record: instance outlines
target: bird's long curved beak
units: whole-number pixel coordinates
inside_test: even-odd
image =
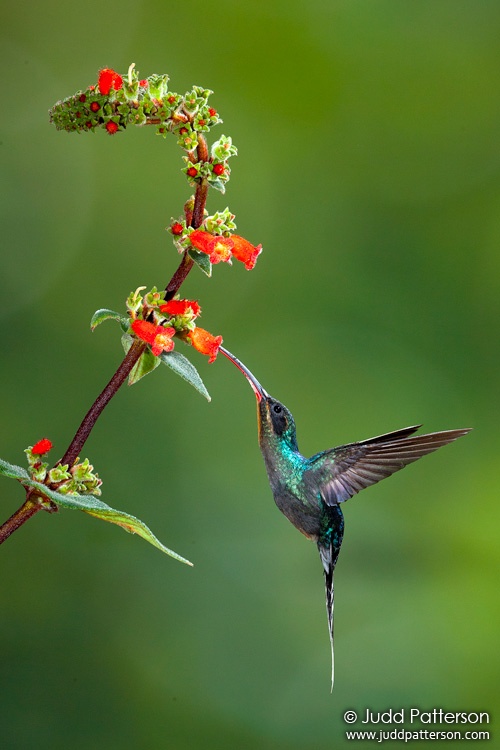
[[[228,350],[221,346],[218,350],[227,358],[244,374],[251,386],[259,403],[264,398],[268,398],[268,394],[265,390],[253,375],[246,367],[243,363],[232,354]]]

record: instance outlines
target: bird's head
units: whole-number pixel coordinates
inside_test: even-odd
[[[222,346],[219,351],[225,356],[245,375],[255,394],[257,401],[259,440],[261,444],[268,441],[274,437],[280,442],[286,442],[293,450],[297,450],[295,422],[291,413],[286,406],[269,395],[254,376],[243,363]]]

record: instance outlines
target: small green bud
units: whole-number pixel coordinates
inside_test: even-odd
[[[59,483],[71,478],[71,474],[68,470],[68,465],[57,465],[51,469],[48,473],[48,479],[50,483],[55,484]]]
[[[140,292],[148,287],[145,286],[140,286],[134,291],[136,292],[131,292],[129,296],[126,301],[126,305],[129,312],[134,313],[134,314],[138,312],[141,306],[143,298],[140,293]]]
[[[211,153],[214,160],[224,161],[228,158],[232,156],[237,154],[237,149],[232,143],[231,137],[222,135],[221,136],[218,141],[214,142],[211,149]]]
[[[162,101],[167,96],[169,76],[165,74],[163,75],[154,74],[148,77],[148,92],[151,99]]]
[[[217,212],[213,215],[206,218],[204,222],[204,226],[208,232],[216,234],[230,234],[236,229],[236,225],[234,221],[235,215],[231,213],[227,207],[223,211]]]

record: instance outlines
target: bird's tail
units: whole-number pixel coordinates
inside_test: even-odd
[[[333,568],[329,573],[325,573],[326,603],[328,622],[331,651],[331,692],[333,692],[334,680],[334,587]]]
[[[334,681],[334,571],[342,543],[344,528],[343,514],[338,505],[324,507],[320,522],[320,532],[317,544],[324,570],[327,614],[331,651],[331,691],[333,691]]]

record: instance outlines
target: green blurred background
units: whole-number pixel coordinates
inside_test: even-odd
[[[103,499],[144,519],[164,542],[196,563],[191,570],[120,530],[78,513],[40,514],[2,546],[0,657],[2,749],[132,750],[136,748],[326,750],[345,742],[342,711],[410,707],[493,711],[498,689],[498,425],[500,262],[500,6],[497,1],[285,0],[240,5],[222,0],[90,2],[4,3],[2,38],[2,328],[0,456],[21,463],[25,446],[48,434],[61,456],[84,413],[122,358],[117,326],[109,322],[90,335],[89,318],[99,306],[120,309],[131,288],[165,284],[179,260],[164,229],[189,195],[177,145],[143,128],[116,136],[65,134],[48,125],[48,107],[95,80],[99,67],[110,66],[124,73],[132,60],[142,75],[168,71],[173,89],[182,92],[195,83],[214,89],[213,103],[239,150],[226,196],[210,195],[209,211],[231,207],[240,233],[265,249],[254,271],[219,265],[211,280],[193,271],[182,290],[203,305],[202,325],[217,334],[297,417],[300,447],[306,454],[422,421],[427,431],[473,426],[472,435],[350,501],[345,508],[346,536],[336,575],[336,686],[332,697],[322,571],[316,549],[294,530],[274,505],[256,441],[255,399],[243,377],[222,357],[214,364],[182,347],[198,367],[213,398],[210,405],[186,384],[164,370],[116,396],[96,427],[84,450],[105,480]],[[23,501],[18,484],[1,480],[4,518]]]

